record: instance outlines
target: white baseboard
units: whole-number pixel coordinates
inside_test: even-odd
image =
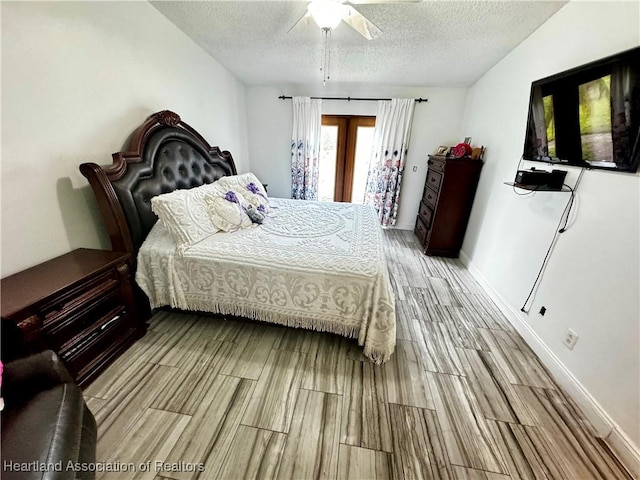
[[[398,224],[390,228],[393,228],[397,230],[406,230],[413,231],[415,226],[415,221],[414,219],[414,223],[408,223]]]
[[[636,479],[640,478],[640,451],[588,391],[558,358],[523,318],[517,310],[512,306],[491,286],[482,273],[478,270],[465,252],[460,250],[460,259],[469,271],[518,332],[537,355],[559,384],[573,399],[580,407],[597,432],[607,443],[620,460]]]
[[[620,461],[630,472],[636,479],[640,478],[640,451],[634,445],[625,433],[623,432],[616,426],[604,440],[609,445],[611,449],[618,457]]]

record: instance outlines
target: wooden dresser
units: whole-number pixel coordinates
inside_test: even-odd
[[[456,158],[429,155],[427,175],[414,231],[418,237],[424,252],[428,255],[452,257],[457,257],[463,241],[483,163],[481,160],[474,160],[468,157]]]
[[[111,362],[146,331],[146,326],[136,311],[129,265],[131,257],[125,253],[86,249],[77,249],[67,254],[1,280],[1,317],[16,323],[22,331],[28,348],[33,352],[49,348],[56,351],[80,386],[87,385]]]

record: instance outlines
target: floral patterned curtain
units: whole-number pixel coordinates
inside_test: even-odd
[[[395,226],[399,204],[399,198],[403,171],[408,147],[414,107],[414,99],[394,99],[379,102],[374,133],[373,150],[369,168],[364,203],[374,205],[377,209],[380,222],[383,226]]]
[[[292,156],[292,164],[291,168],[292,182],[291,199],[317,200],[320,149],[321,145],[321,100],[307,97],[293,97],[292,101],[293,107],[293,127],[291,148]]]

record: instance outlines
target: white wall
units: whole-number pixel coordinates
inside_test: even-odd
[[[153,112],[164,109],[176,111],[211,143],[232,152],[240,171],[248,170],[244,86],[147,2],[2,2],[2,218],[1,275],[5,276],[78,247],[109,247],[90,186],[78,170],[79,163],[90,161],[105,165],[111,163],[111,153],[120,150],[129,134]]]
[[[604,436],[611,427],[637,447],[640,443],[640,256],[640,175],[587,170],[579,187],[573,223],[558,241],[528,315],[519,311],[533,283],[568,197],[567,193],[537,193],[528,197],[519,197],[502,182],[513,180],[523,148],[530,85],[531,81],[640,45],[639,2],[573,2],[563,8],[485,75],[470,89],[463,130],[474,136],[474,141],[488,145],[486,160],[463,250],[470,260],[472,268],[511,309],[512,316],[542,341],[541,355],[559,360],[587,392],[579,399],[592,413],[595,409],[584,402],[590,395],[613,423],[598,425]],[[579,334],[579,341],[572,352],[560,342],[568,326]],[[579,170],[569,168],[568,184],[575,182]],[[537,313],[543,304],[548,309],[544,318]]]
[[[291,161],[290,147],[292,126],[292,112],[291,101],[277,99],[279,95],[340,96],[386,98],[395,97],[428,98],[428,103],[416,104],[408,155],[403,177],[398,218],[396,227],[402,229],[413,229],[427,171],[426,154],[435,152],[438,146],[455,144],[462,140],[459,134],[467,92],[464,88],[404,88],[379,86],[321,89],[312,90],[294,86],[283,88],[260,86],[246,86],[249,150],[252,171],[268,185],[270,195],[289,198],[291,189],[290,173]],[[377,102],[323,101],[322,114],[363,115],[376,115]],[[414,165],[418,170],[413,172]]]

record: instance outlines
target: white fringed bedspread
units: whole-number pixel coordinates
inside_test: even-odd
[[[234,315],[289,326],[331,332],[358,339],[359,344],[364,346],[364,354],[377,364],[386,361],[394,351],[396,335],[395,302],[382,245],[382,232],[373,207],[349,204],[277,199],[270,199],[272,209],[263,225],[232,233],[217,233],[189,248],[182,254],[177,253],[176,246],[161,222],[157,222],[139,251],[136,281],[148,296],[152,307],[169,306],[180,309]]]

